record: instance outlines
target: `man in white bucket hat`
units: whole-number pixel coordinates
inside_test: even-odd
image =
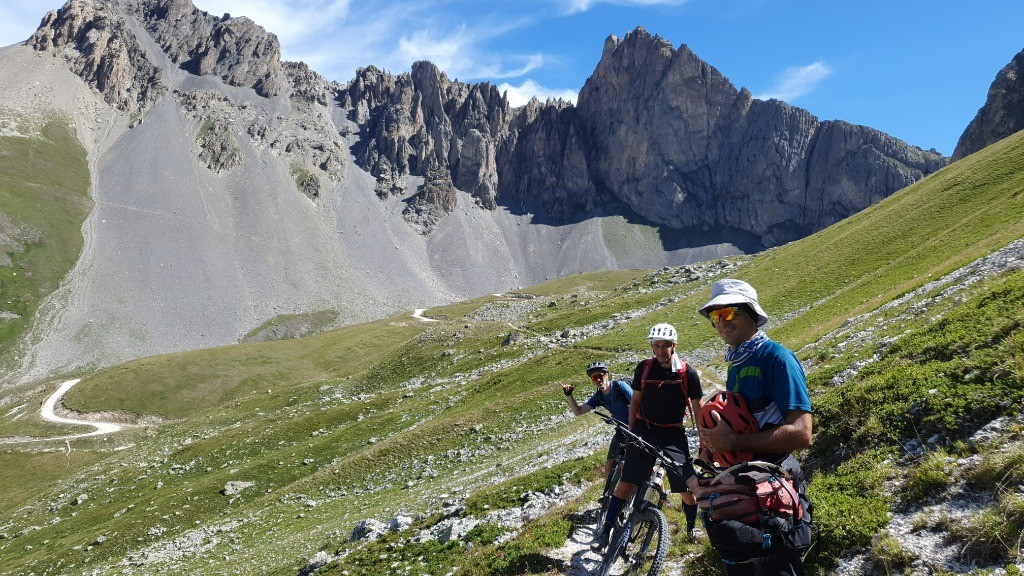
[[[802,557],[810,543],[810,505],[806,497],[806,483],[800,465],[790,453],[810,446],[812,439],[812,412],[803,369],[795,355],[782,345],[769,339],[761,329],[769,319],[759,303],[757,292],[749,283],[735,279],[722,279],[712,285],[711,298],[699,311],[713,326],[726,344],[726,359],[729,363],[726,386],[728,390],[743,396],[759,426],[758,433],[735,434],[728,424],[712,412],[716,427],[699,429],[703,445],[712,452],[753,452],[753,460],[769,461],[782,467],[791,474],[807,513],[789,534],[775,538],[776,544],[748,555],[729,555],[726,550],[738,550],[734,536],[711,520],[706,525],[711,543],[722,553],[728,576],[798,576],[803,574]]]

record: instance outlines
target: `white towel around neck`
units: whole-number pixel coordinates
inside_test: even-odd
[[[684,366],[683,362],[675,352],[673,352],[671,360],[671,371],[674,373],[679,372]]]

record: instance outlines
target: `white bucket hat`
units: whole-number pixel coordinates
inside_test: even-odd
[[[769,320],[766,314],[759,304],[756,290],[749,283],[735,279],[722,279],[714,283],[711,288],[711,300],[699,310],[700,314],[708,318],[711,309],[741,304],[749,304],[757,315],[756,326],[761,327]]]

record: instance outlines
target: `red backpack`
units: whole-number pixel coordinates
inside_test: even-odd
[[[698,504],[709,520],[736,520],[752,526],[760,526],[764,514],[787,516],[798,522],[803,516],[803,509],[789,473],[777,465],[760,461],[751,461],[735,465],[718,474],[698,499]]]
[[[704,518],[709,539],[724,559],[734,562],[747,562],[754,558],[784,553],[802,558],[810,546],[812,537],[811,504],[796,490],[789,472],[774,464],[758,460],[735,465],[718,474],[697,499]]]

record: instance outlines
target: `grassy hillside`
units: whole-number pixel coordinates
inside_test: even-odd
[[[621,374],[646,353],[644,335],[651,324],[670,320],[682,334],[681,350],[700,367],[706,384],[720,380],[720,341],[695,310],[707,299],[710,282],[725,275],[747,278],[758,288],[772,321],[768,334],[795,349],[807,366],[816,414],[816,440],[806,459],[817,509],[818,541],[808,560],[811,573],[830,574],[842,557],[863,553],[886,572],[921,560],[885,530],[890,519],[968,487],[985,501],[960,519],[914,516],[916,530],[972,535],[967,558],[1002,567],[1022,562],[1018,535],[1024,524],[1018,485],[1023,425],[1011,419],[992,440],[974,438],[976,430],[995,418],[1019,416],[1024,405],[1024,272],[1007,272],[968,283],[958,279],[928,284],[1024,235],[1024,138],[1023,133],[962,161],[820,234],[754,257],[651,272],[629,271],[580,275],[499,297],[491,296],[427,311],[431,324],[402,316],[295,340],[249,344],[140,360],[85,377],[64,403],[77,411],[119,411],[140,424],[119,435],[71,442],[0,446],[0,470],[31,470],[24,474],[0,473],[0,574],[299,573],[318,550],[332,560],[316,574],[556,574],[563,568],[545,552],[560,545],[595,488],[515,534],[491,519],[465,536],[472,546],[416,540],[414,530],[439,522],[455,502],[469,518],[520,505],[522,494],[594,481],[606,432],[591,419],[569,417],[557,381],[573,380],[585,394],[584,365],[600,357]],[[18,401],[25,407],[0,413],[0,437],[38,434],[48,426],[31,413],[52,387]],[[402,511],[414,524],[371,545],[348,541],[354,526],[367,517],[386,522]],[[671,552],[687,573],[718,573],[714,553],[702,544],[675,543]],[[231,481],[252,483],[236,494],[226,489]]]
[[[25,331],[42,298],[57,288],[60,281],[74,265],[82,248],[81,226],[91,207],[89,196],[89,177],[85,150],[77,140],[74,127],[69,118],[55,115],[47,118],[0,119],[0,366],[8,360],[14,344]]]

